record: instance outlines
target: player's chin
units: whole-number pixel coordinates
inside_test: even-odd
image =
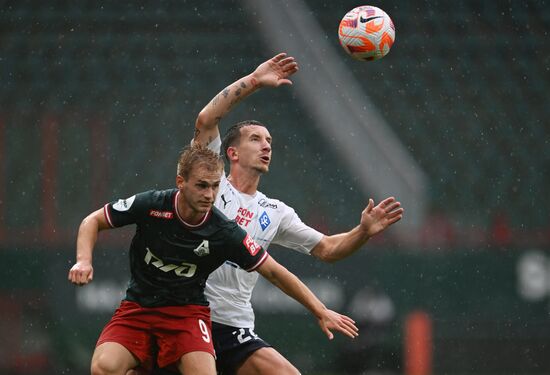
[[[205,213],[209,211],[212,207],[213,204],[212,203],[202,202],[197,205],[197,211]]]
[[[267,173],[269,170],[269,164],[263,163],[259,165],[255,168],[259,173]]]

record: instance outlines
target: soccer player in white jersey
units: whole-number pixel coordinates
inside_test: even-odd
[[[332,235],[325,235],[303,223],[293,209],[281,201],[267,197],[257,189],[262,175],[268,172],[272,154],[270,133],[265,126],[255,121],[245,121],[230,127],[222,142],[219,131],[219,122],[236,104],[260,88],[292,84],[289,77],[298,71],[298,66],[293,57],[281,53],[256,67],[254,72],[229,85],[212,99],[197,116],[194,142],[199,142],[216,151],[223,153],[230,165],[229,174],[222,181],[215,204],[227,217],[233,219],[263,247],[267,249],[271,243],[308,254],[327,262],[333,262],[349,256],[364,245],[369,238],[381,232],[402,218],[403,212],[399,202],[393,197],[386,198],[377,205],[370,199],[360,218],[360,223],[348,232]],[[239,375],[260,374],[299,374],[298,370],[278,352],[254,333],[254,313],[250,301],[252,292],[257,280],[257,275],[240,269],[237,265],[227,262],[211,274],[207,282],[206,293],[212,311],[213,331],[219,373],[226,375],[235,373]]]
[[[212,99],[200,113],[196,121],[195,135],[193,141],[206,145],[211,149],[224,154],[230,165],[229,175],[222,178],[215,206],[231,219],[235,220],[256,242],[266,249],[273,243],[313,256],[327,262],[333,262],[351,255],[367,242],[369,238],[381,232],[402,218],[403,210],[392,196],[375,206],[371,198],[361,215],[360,223],[349,232],[327,236],[304,224],[292,208],[278,200],[267,197],[257,189],[261,176],[268,171],[271,160],[271,137],[268,130],[257,121],[245,121],[230,127],[222,143],[218,126],[220,121],[236,104],[261,87],[275,87],[292,84],[288,78],[299,69],[293,58],[281,53],[258,66],[255,71],[228,86]],[[254,314],[250,300],[258,276],[246,272],[233,263],[227,261],[209,276],[205,292],[211,307],[213,336],[217,359],[216,363],[219,374],[251,375],[255,374],[270,375],[299,374],[298,370],[278,352],[254,333]],[[152,372],[156,375],[170,373],[158,368]]]

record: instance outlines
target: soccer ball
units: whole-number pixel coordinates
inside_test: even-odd
[[[376,7],[367,5],[357,7],[348,12],[343,18],[340,23],[338,33],[340,43],[346,52],[355,59],[368,61],[380,59],[388,53],[394,42],[395,38],[395,27],[390,17],[382,10]]]

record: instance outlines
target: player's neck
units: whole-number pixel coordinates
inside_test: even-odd
[[[186,213],[180,213],[180,217],[181,219],[184,223],[185,224],[189,226],[195,226],[200,224],[204,221],[205,217],[207,214],[200,212],[202,213],[197,213],[195,210],[193,213],[189,213],[185,214]]]
[[[232,186],[240,192],[245,194],[252,195],[256,193],[260,180],[261,174],[252,172],[251,173],[247,173],[241,170],[231,170],[228,179]]]
[[[189,226],[195,226],[201,224],[205,219],[209,212],[206,213],[197,211],[187,204],[186,203],[181,194],[179,194],[177,204],[177,213],[180,219],[185,224]]]

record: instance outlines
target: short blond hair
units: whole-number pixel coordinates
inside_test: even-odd
[[[222,171],[224,167],[223,158],[217,153],[198,143],[193,143],[193,144],[182,149],[179,158],[177,166],[177,174],[182,177],[187,181],[194,167],[198,165],[205,166],[210,171]]]

